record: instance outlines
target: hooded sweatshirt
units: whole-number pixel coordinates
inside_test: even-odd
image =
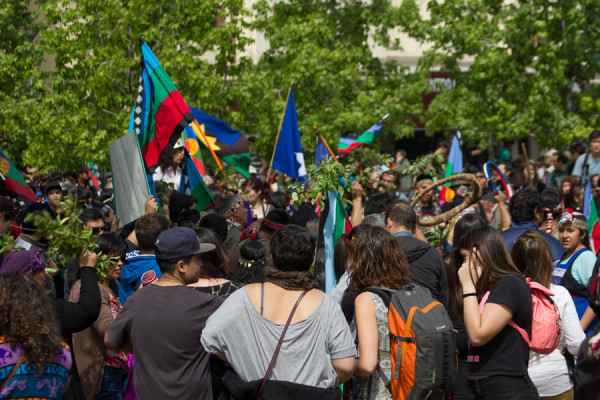
[[[124,305],[128,297],[136,291],[141,284],[141,278],[144,273],[152,269],[156,274],[159,279],[162,275],[159,267],[156,261],[155,255],[151,254],[140,254],[138,250],[128,253],[127,253],[121,272],[121,276],[119,280],[119,299],[122,305]]]
[[[446,309],[448,309],[448,286],[445,265],[438,251],[427,243],[408,235],[394,235],[409,262],[409,270],[411,274],[411,282],[429,289],[432,296],[443,304]]]

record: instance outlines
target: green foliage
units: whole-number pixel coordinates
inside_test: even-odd
[[[318,164],[313,163],[307,166],[307,184],[301,184],[296,182],[289,185],[288,189],[291,193],[292,198],[296,203],[303,198],[303,194],[308,194],[313,205],[319,200],[321,208],[324,206],[323,200],[327,199],[329,191],[337,191],[342,198],[349,190],[352,179],[349,174],[349,168],[331,158]]]
[[[339,135],[351,131],[362,133],[387,113],[390,117],[383,130],[392,135],[401,136],[412,130],[413,124],[408,115],[421,113],[420,85],[414,82],[408,70],[394,62],[383,62],[373,55],[369,42],[386,45],[391,43],[388,32],[398,24],[393,16],[391,1],[384,0],[365,2],[356,0],[346,1],[301,0],[292,2],[259,0],[253,4],[253,28],[263,34],[270,44],[270,48],[263,54],[255,67],[241,75],[239,82],[247,91],[239,98],[240,124],[234,125],[246,133],[261,134],[254,148],[269,160],[289,87],[292,81],[301,139],[307,161],[309,156],[305,149],[314,149],[316,141],[313,126],[317,126],[330,146],[335,152]]]
[[[58,206],[59,209],[64,210],[64,216],[62,219],[58,218],[52,218],[48,212],[44,211],[28,215],[25,221],[32,223],[37,227],[36,234],[45,237],[50,243],[46,252],[47,256],[57,264],[62,264],[67,259],[80,258],[88,251],[93,252],[97,247],[91,230],[85,229],[79,218],[81,211],[77,208],[73,198],[66,196]],[[96,272],[99,282],[105,278],[109,268],[113,268],[116,264],[116,260],[109,259],[107,254],[97,254]],[[5,246],[1,241],[0,246]],[[46,271],[52,273],[57,271]]]
[[[600,71],[597,57],[600,53],[599,2],[591,0],[567,0],[558,2],[545,0],[521,1],[456,0],[427,2],[429,18],[420,18],[417,2],[413,0],[404,0],[401,5],[403,25],[408,34],[432,47],[419,61],[419,70],[427,76],[431,70],[444,70],[455,82],[453,89],[439,88],[440,94],[432,101],[424,119],[429,128],[436,130],[459,126],[467,145],[486,146],[490,138],[513,140],[532,134],[541,145],[552,147],[571,143],[575,138],[583,138],[599,124],[600,88],[593,80]]]
[[[443,170],[444,166],[444,156],[440,154],[430,153],[419,157],[414,161],[413,161],[409,167],[402,171],[402,175],[409,175],[415,180],[419,175],[428,174],[437,179],[441,178],[441,174]]]

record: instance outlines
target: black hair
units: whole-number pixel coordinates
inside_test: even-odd
[[[561,209],[558,206],[562,199],[562,197],[559,190],[552,188],[548,188],[543,190],[541,194],[543,211],[546,213],[552,213],[553,217],[559,217],[561,213]]]
[[[271,240],[270,249],[274,268],[283,271],[308,271],[310,268],[314,259],[315,242],[309,233],[303,228],[293,225],[289,225],[280,229],[276,232]]]
[[[173,224],[177,223],[179,218],[180,213],[184,210],[190,209],[197,202],[192,196],[185,194],[177,192],[173,192],[169,198],[169,218]]]
[[[193,210],[188,210],[184,211],[179,215],[177,223],[178,226],[185,227],[193,228],[197,226],[198,221],[201,219],[201,215],[199,211],[195,209],[191,209]]]
[[[179,261],[183,261],[184,263],[189,264],[194,256],[193,254],[188,256],[177,259],[166,260],[162,260],[157,258],[156,261],[160,269],[163,274],[167,273],[173,275],[176,269],[177,265]]]
[[[170,222],[165,216],[157,214],[149,214],[141,217],[135,222],[135,232],[139,247],[141,251],[154,251],[154,244],[159,234],[164,231],[170,228]]]
[[[513,222],[518,223],[528,221],[533,221],[535,218],[535,211],[541,212],[542,206],[542,199],[540,195],[537,191],[530,189],[523,189],[514,195],[513,195],[509,203],[509,212]]]
[[[286,209],[288,204],[289,204],[289,200],[284,193],[280,191],[277,191],[271,194],[271,204],[273,204],[274,205],[276,209]]]
[[[595,139],[600,138],[600,130],[598,130],[596,129],[592,131],[589,136],[588,139],[590,142]]]
[[[278,209],[274,209],[269,212],[264,218],[270,221],[281,225],[285,225],[289,224],[290,220],[290,217],[286,210]]]
[[[79,218],[83,225],[85,226],[88,222],[93,221],[101,220],[104,221],[102,214],[100,210],[96,208],[88,208],[83,210],[79,216]]]
[[[226,273],[225,268],[228,263],[227,249],[218,235],[210,229],[201,227],[194,228],[194,229],[201,243],[207,243],[215,245],[215,249],[204,253],[200,254],[200,258],[202,261],[202,266],[200,269],[200,277],[205,278],[226,278]]]
[[[227,221],[225,217],[219,214],[209,214],[202,218],[198,224],[198,227],[202,227],[207,228],[211,230],[217,234],[221,239],[224,243],[228,235]]]
[[[4,216],[3,221],[13,220],[13,221],[17,219],[18,214],[18,210],[10,199],[7,197],[2,196],[1,198],[0,196],[0,213],[4,213]]]
[[[566,165],[568,165],[570,161],[570,160],[564,153],[560,152],[557,155],[557,161],[558,161]]]
[[[364,216],[376,213],[381,213],[382,211],[388,203],[396,199],[394,195],[388,193],[384,193],[369,197],[365,204]]]
[[[459,219],[454,226],[453,235],[453,244],[456,245],[465,234],[473,229],[488,225],[481,215],[477,214],[469,213]]]
[[[416,228],[417,218],[416,214],[413,208],[406,202],[398,202],[385,214],[386,218],[391,220],[395,225],[403,226],[411,232],[414,232]]]
[[[134,220],[134,221],[128,223],[124,225],[119,235],[122,239],[127,239],[131,233],[135,230],[135,225],[137,221],[138,220]]]
[[[290,219],[290,223],[296,225],[303,227],[306,227],[306,223],[311,220],[316,219],[320,219],[317,213],[313,210],[311,205],[307,203],[303,203],[293,215]]]
[[[124,254],[127,250],[127,246],[122,238],[115,234],[110,232],[104,232],[96,238],[96,243],[98,246],[95,250],[96,253],[101,253],[107,255],[111,253],[116,253],[120,255]]]
[[[239,263],[236,270],[231,278],[232,281],[246,284],[255,283],[262,283],[265,279],[265,265],[268,261],[267,254],[267,249],[259,241],[249,240],[244,243],[240,249],[240,257],[241,257],[250,262],[248,263]]]
[[[381,177],[383,177],[383,175],[388,175],[393,177],[394,179],[394,185],[398,185],[400,178],[400,173],[394,170],[390,170],[392,169],[388,170],[387,170],[381,173]]]
[[[103,189],[100,194],[99,199],[102,204],[103,204],[113,196],[113,191],[110,189]],[[110,201],[111,203],[113,202],[111,201]]]

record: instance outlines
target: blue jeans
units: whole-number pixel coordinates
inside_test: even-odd
[[[104,366],[104,373],[101,390],[95,400],[122,400],[124,378],[125,378],[123,369]]]
[[[520,376],[496,376],[492,376],[475,380],[467,379],[467,385],[477,400],[537,400],[539,397],[537,390],[530,379],[528,375]]]

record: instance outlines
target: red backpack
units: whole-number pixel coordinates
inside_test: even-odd
[[[530,288],[532,297],[532,307],[533,311],[532,320],[531,339],[526,331],[515,324],[514,321],[510,321],[509,325],[516,329],[521,335],[532,351],[541,354],[549,354],[557,348],[562,330],[562,321],[560,317],[560,312],[558,307],[550,296],[555,295],[549,289],[527,277],[526,280]],[[479,305],[481,313],[490,294],[489,290],[483,297]]]

